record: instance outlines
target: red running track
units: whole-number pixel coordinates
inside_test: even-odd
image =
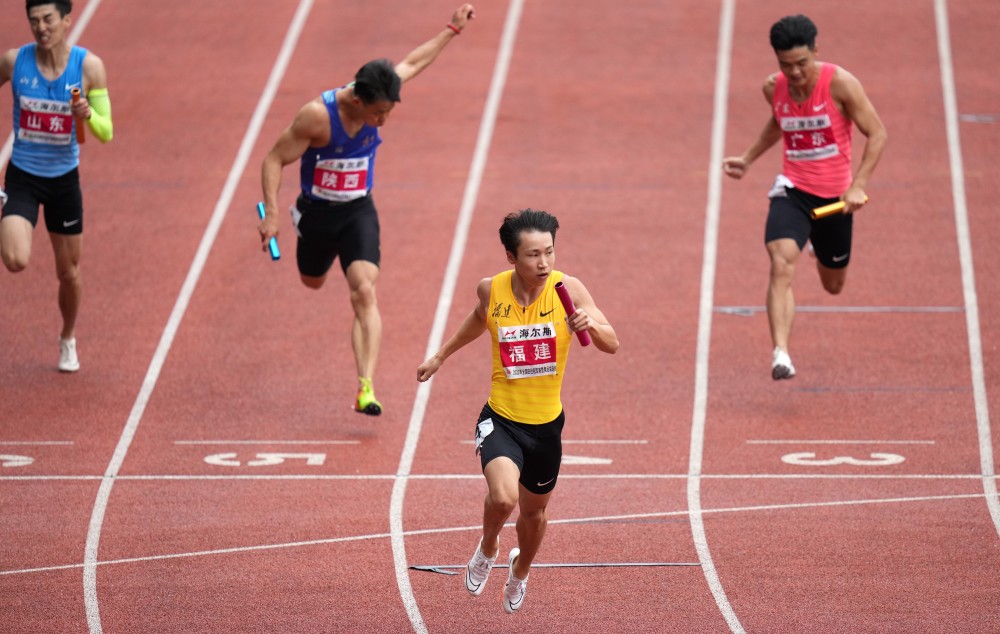
[[[796,380],[772,383],[763,302],[767,263],[760,240],[767,186],[780,165],[774,149],[738,184],[714,175],[713,151],[738,152],[767,117],[759,82],[775,68],[765,35],[773,20],[802,7],[772,0],[735,4],[724,138],[712,135],[722,2],[525,3],[446,324],[449,333],[471,307],[475,282],[505,266],[495,230],[503,213],[524,206],[549,209],[561,219],[559,268],[583,279],[618,330],[624,349],[613,358],[575,347],[565,387],[567,458],[538,563],[586,565],[535,569],[523,613],[508,618],[498,607],[505,569],[498,569],[484,596],[471,599],[454,576],[405,569],[405,565],[462,566],[475,546],[484,485],[467,439],[487,389],[485,343],[454,356],[433,382],[422,418],[414,369],[425,356],[474,153],[510,6],[477,6],[478,18],[406,92],[384,133],[376,190],[384,241],[380,299],[386,330],[377,384],[387,414],[374,421],[349,411],[353,376],[346,295],[335,279],[318,294],[298,284],[287,217],[277,265],[258,251],[254,215],[260,158],[303,101],[344,80],[372,56],[399,58],[447,20],[453,4],[316,0],[243,170],[141,417],[133,414],[163,334],[242,143],[297,6],[272,0],[246,4],[102,0],[80,41],[106,60],[114,97],[116,137],[112,145],[84,145],[82,170],[87,208],[80,374],[63,377],[54,369],[55,288],[45,232],[36,232],[32,266],[21,275],[0,274],[0,455],[31,458],[0,461],[0,630],[12,632],[476,632],[480,631],[619,632],[982,632],[1000,629],[1000,539],[984,493],[983,446],[995,461],[998,434],[978,423],[934,1],[816,2],[807,9],[819,25],[821,58],[842,64],[860,77],[890,130],[890,146],[869,189],[872,201],[856,224],[854,265],[844,295],[825,297],[808,266],[797,277]],[[984,0],[947,2],[981,351],[985,406],[998,412],[999,227],[990,205],[996,196],[1000,47],[992,33],[1000,8]],[[709,321],[698,318],[713,188],[721,186]],[[99,536],[92,587],[84,577],[95,499],[120,447]],[[0,6],[3,50],[30,38],[20,6]],[[306,456],[254,467],[259,454],[290,454]],[[685,563],[701,565],[596,567],[604,563]],[[293,197],[294,170],[288,169],[282,205]]]

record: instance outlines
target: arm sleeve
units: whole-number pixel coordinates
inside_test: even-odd
[[[88,126],[99,140],[106,143],[112,139],[113,135],[112,110],[107,88],[91,90],[86,94],[90,105],[91,115],[87,122]]]

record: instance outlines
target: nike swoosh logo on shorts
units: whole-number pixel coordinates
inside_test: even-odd
[[[849,254],[844,254],[840,256],[834,256],[831,258],[833,262],[840,262],[844,260],[848,257]]]
[[[554,477],[550,479],[550,480],[543,483],[541,482],[537,483],[536,486],[540,487],[545,486],[553,482],[556,478],[557,477]]]
[[[64,228],[73,226],[74,225],[80,222],[80,221],[81,220],[78,219],[71,221],[63,221],[63,224],[62,222]]]

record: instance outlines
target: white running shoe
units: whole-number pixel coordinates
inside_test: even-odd
[[[482,539],[481,538],[476,551],[467,566],[465,576],[465,586],[468,592],[474,596],[479,596],[483,591],[491,570],[496,560],[496,556],[489,558],[484,555],[481,549]]]
[[[526,593],[527,577],[523,580],[515,577],[513,571],[515,562],[520,552],[519,548],[514,547],[510,552],[509,557],[509,571],[503,595],[502,605],[505,612],[511,615],[522,607],[524,599]]]
[[[60,358],[58,366],[59,371],[69,373],[79,371],[80,365],[76,350],[76,343],[75,338],[65,339],[60,338]]]
[[[773,352],[772,369],[771,373],[774,380],[789,379],[795,377],[795,369],[788,353],[783,350],[779,347],[775,347]]]

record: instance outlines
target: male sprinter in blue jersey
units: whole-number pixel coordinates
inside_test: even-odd
[[[110,141],[113,131],[105,67],[100,58],[85,49],[70,45],[67,39],[72,5],[71,0],[26,0],[26,12],[36,42],[6,52],[0,59],[0,85],[12,82],[14,148],[5,175],[6,200],[0,215],[0,254],[7,269],[15,273],[26,269],[31,255],[32,233],[42,206],[54,254],[59,285],[58,303],[62,318],[59,371],[76,372],[80,368],[75,339],[75,326],[82,295],[80,263],[83,222],[83,208],[78,169],[79,147],[75,130],[85,120],[91,134],[103,142]],[[81,99],[72,104],[72,90],[80,89]]]
[[[262,163],[262,184],[265,215],[258,228],[265,251],[270,238],[279,234],[278,197],[283,167],[299,160],[301,192],[290,212],[298,235],[297,263],[302,283],[313,290],[322,287],[335,259],[340,257],[340,265],[348,283],[353,311],[352,342],[359,384],[354,410],[369,415],[381,415],[382,407],[375,397],[372,383],[383,330],[374,292],[380,263],[379,223],[371,194],[376,147],[381,143],[378,131],[398,101],[401,85],[427,68],[450,41],[461,33],[473,16],[472,4],[461,5],[437,35],[409,53],[397,66],[384,59],[368,62],[357,72],[353,83],[324,93],[301,108],[290,126],[284,130]]]

